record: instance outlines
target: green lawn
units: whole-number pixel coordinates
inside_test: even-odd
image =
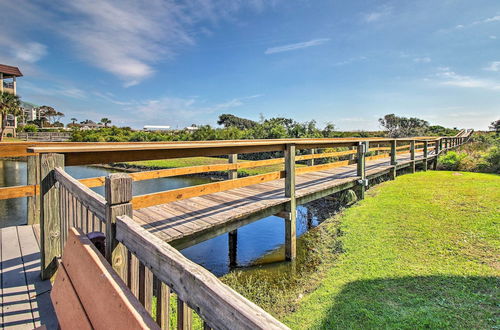
[[[484,174],[443,172],[423,172],[399,177],[394,181],[386,182],[369,191],[366,198],[357,205],[346,210],[340,218],[341,240],[344,252],[326,273],[318,288],[301,300],[296,311],[284,317],[284,322],[294,329],[319,328],[499,328],[500,241],[498,224],[500,220],[500,176]]]
[[[297,264],[284,263],[235,271],[223,277],[223,281],[273,314],[293,329],[323,328],[360,329],[387,328],[499,328],[500,297],[500,233],[498,227],[500,219],[500,175],[427,171],[402,176],[374,187],[367,192],[366,198],[299,238]],[[278,251],[265,258],[283,258],[283,251]]]
[[[145,167],[149,167],[157,169],[162,169],[183,167],[204,165],[219,164],[226,164],[228,160],[224,158],[206,157],[191,157],[189,158],[181,158],[173,159],[155,160],[128,162],[125,164]],[[243,169],[238,171],[241,176],[261,174],[281,170],[283,170],[284,166],[279,164],[277,165],[262,166],[260,167]],[[237,160],[240,162],[246,162],[246,160]]]

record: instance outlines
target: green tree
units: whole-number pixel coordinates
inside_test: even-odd
[[[70,119],[73,125],[75,125],[76,121],[78,121],[78,119],[73,117],[73,118]]]
[[[42,117],[46,118],[46,119],[52,126],[55,122],[59,122],[61,118],[65,116],[63,113],[56,110],[53,107],[44,105],[39,108],[39,109],[41,116]]]
[[[19,97],[13,94],[5,92],[1,92],[0,95],[0,106],[1,122],[0,141],[2,141],[6,124],[8,114],[9,115],[18,116],[20,113],[20,101]]]
[[[379,119],[379,123],[388,131],[387,134],[390,137],[396,138],[401,137],[408,137],[413,136],[424,135],[430,124],[426,121],[418,118],[413,117],[409,118],[405,117],[399,117],[394,114],[389,114]]]
[[[105,127],[108,127],[108,123],[109,125],[112,121],[110,119],[106,118],[103,118],[99,121],[103,124],[104,124]]]
[[[489,127],[491,131],[492,130],[495,131],[497,135],[500,134],[500,118],[499,120],[493,121]]]
[[[253,127],[258,124],[254,121],[247,119],[238,117],[231,114],[223,114],[219,116],[219,120],[217,122],[218,125],[222,125],[227,128],[228,127],[236,127],[240,129],[248,129]]]

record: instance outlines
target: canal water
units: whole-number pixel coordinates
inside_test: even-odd
[[[269,254],[284,244],[284,219],[275,216],[271,216],[245,226],[238,229],[237,260],[237,267],[244,267],[253,265],[264,256]],[[225,234],[185,249],[181,251],[183,255],[206,268],[218,276],[224,275],[230,271],[228,251],[228,235]],[[196,185],[210,182],[210,178],[188,176],[190,177],[173,177],[133,182],[133,195],[138,195]],[[0,200],[0,227],[4,227],[25,224],[27,211],[26,206],[26,198],[17,198],[19,199]],[[0,187],[26,185],[26,162],[7,160],[0,160]],[[114,170],[83,166],[70,166],[65,169],[72,177],[79,179],[107,175]],[[318,224],[318,219],[314,217],[307,220],[307,209],[299,205],[297,215],[297,234],[299,235]],[[98,193],[103,194],[103,187],[92,188]]]

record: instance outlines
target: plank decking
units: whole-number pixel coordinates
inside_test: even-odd
[[[0,300],[1,304],[1,328],[24,329],[32,329],[43,324],[49,329],[57,329],[57,322],[50,299],[51,281],[40,281],[40,251],[38,239],[38,226],[14,226],[0,229],[0,244],[1,266],[0,270],[1,282]]]
[[[290,199],[284,197],[284,179],[273,181],[187,199],[135,210],[133,215],[135,220],[151,233],[179,248],[183,248],[230,231],[261,218],[283,211],[283,207]],[[356,185],[359,178],[356,174],[356,164],[346,166],[296,175],[296,197],[299,204],[313,200]],[[383,158],[366,162],[366,172],[368,177],[373,177],[387,172],[393,168],[390,164],[390,158]],[[400,155],[398,159],[398,167],[407,166],[411,163],[410,155]],[[423,158],[423,153],[417,153],[415,159],[421,162]]]

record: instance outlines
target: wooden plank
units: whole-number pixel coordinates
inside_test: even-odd
[[[295,171],[297,175],[312,172],[330,169],[344,166],[349,165],[352,161],[348,160],[344,160],[346,161],[340,161],[312,166],[297,168]]]
[[[52,287],[50,281],[42,281],[39,274],[40,264],[40,252],[39,247],[35,233],[35,228],[32,226],[18,226],[17,228],[21,253],[23,260],[27,286],[33,317],[35,327],[44,325],[49,329],[53,329],[57,328],[58,323],[50,296],[50,292]]]
[[[106,221],[106,200],[100,195],[87,187],[61,169],[55,169],[54,173],[55,179],[69,191],[73,195],[78,199],[81,204],[82,204],[103,221]]]
[[[61,262],[64,266],[93,327],[104,329],[126,329],[131,328],[136,329],[158,329],[157,325],[144,308],[128,289],[125,284],[82,232],[72,228],[69,232],[68,241],[65,247]]]
[[[137,196],[133,197],[132,202],[134,210],[146,207],[170,202],[208,194],[220,191],[228,190],[249,185],[270,181],[282,178],[284,175],[284,171],[277,171],[274,172],[237,179],[211,183],[190,187],[175,189],[167,191]]]
[[[313,154],[296,156],[296,161],[307,160],[323,158],[336,157],[344,156],[349,155],[355,154],[357,152],[354,150],[348,150],[350,151],[333,152]]]
[[[285,211],[289,215],[284,219],[285,227],[285,258],[288,260],[294,260],[296,257],[296,184],[296,152],[295,145],[291,144],[288,144],[285,153],[285,170],[286,174],[285,179],[285,197],[290,198],[290,201],[285,204]],[[317,168],[317,166],[306,167],[309,168]]]
[[[54,284],[54,286],[50,294],[53,302],[59,323],[60,329],[71,329],[78,325],[78,329],[94,329],[85,310],[85,309],[80,300],[73,284],[65,269],[64,265],[60,265]]]
[[[286,329],[286,327],[258,306],[249,301],[221,282],[207,270],[187,259],[179,252],[135,223],[132,219],[125,216],[117,219],[117,239],[139,256],[152,270],[159,279],[170,287],[174,287],[176,292],[180,299],[196,310],[198,314],[212,326],[218,329],[234,329],[238,328],[259,329]]]
[[[35,194],[35,185],[26,185],[22,186],[0,187],[0,200],[18,198],[34,196]]]
[[[18,234],[16,227],[7,227],[1,229],[0,233],[1,237],[1,258],[2,262],[1,269],[2,294],[3,322],[2,326],[6,328],[20,326],[24,326],[28,328],[33,328],[34,324],[30,301],[24,269],[21,251],[19,243]]]

